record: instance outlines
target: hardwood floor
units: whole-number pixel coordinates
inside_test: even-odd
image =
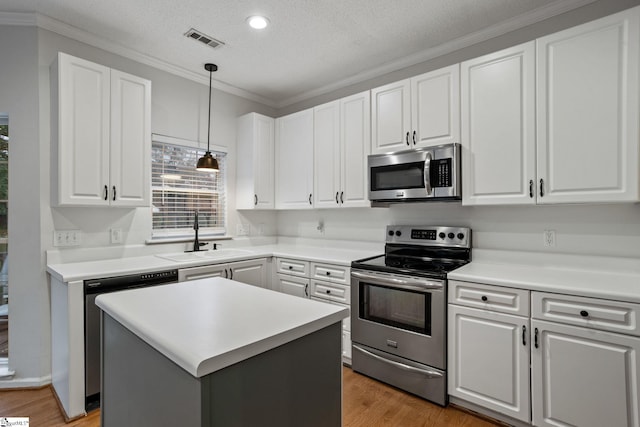
[[[346,366],[343,370],[343,427],[381,427],[385,426],[402,427],[489,427],[497,425],[450,406],[443,408],[354,372]],[[60,426],[79,427],[100,427],[100,410],[93,411],[89,415],[66,424],[60,412],[51,388],[45,387],[40,389],[0,391],[0,416],[13,417],[30,417],[30,425],[36,427],[56,427]]]

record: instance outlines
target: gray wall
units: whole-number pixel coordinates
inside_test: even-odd
[[[0,111],[9,115],[10,144],[9,192],[11,201],[9,208],[9,246],[11,254],[9,258],[10,306],[11,323],[9,330],[11,366],[20,377],[37,380],[50,374],[49,297],[44,270],[44,254],[42,250],[39,206],[41,201],[39,164],[41,168],[39,119],[38,88],[38,36],[36,28],[1,26],[0,34]]]

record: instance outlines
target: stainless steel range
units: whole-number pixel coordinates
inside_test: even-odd
[[[390,384],[444,406],[447,402],[446,355],[446,341],[447,273],[471,261],[471,232],[470,228],[426,226],[387,226],[385,254],[352,262],[351,266],[352,348],[352,368],[356,371]]]

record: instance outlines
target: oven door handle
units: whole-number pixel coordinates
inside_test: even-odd
[[[358,351],[381,362],[388,364],[403,370],[424,375],[429,378],[442,378],[443,374],[439,372],[431,370],[418,368],[404,364],[402,363],[387,359],[367,350],[364,349],[356,344],[352,344],[353,349]]]
[[[395,288],[425,292],[423,291],[434,289],[443,289],[444,287],[443,283],[434,281],[407,278],[407,279],[395,276],[383,276],[361,272],[352,270],[351,275],[358,279],[369,281],[373,283],[379,284]]]

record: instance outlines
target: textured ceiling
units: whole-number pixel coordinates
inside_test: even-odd
[[[0,7],[1,12],[36,12],[92,34],[110,44],[123,47],[187,71],[207,76],[203,68],[204,62],[214,62],[220,67],[214,78],[223,83],[256,95],[272,105],[283,106],[320,93],[422,61],[428,52],[438,46],[496,26],[513,30],[504,22],[528,24],[594,0],[178,0],[1,0]],[[184,33],[192,27],[225,43],[221,48],[214,49],[185,37]],[[246,26],[245,19],[252,14],[263,14],[271,20],[271,26],[260,32]]]

